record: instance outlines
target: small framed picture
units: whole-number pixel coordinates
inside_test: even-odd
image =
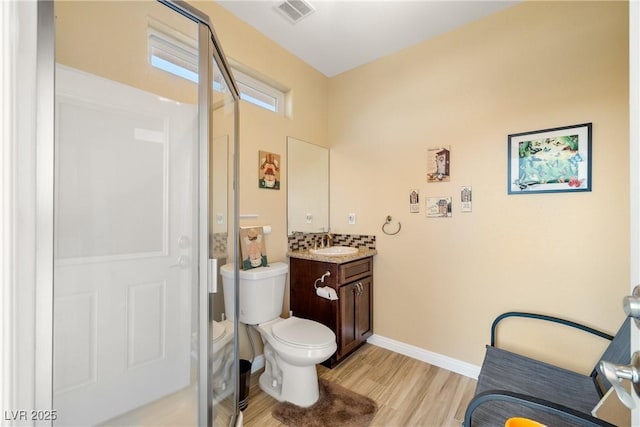
[[[466,213],[472,212],[472,186],[463,186],[460,191],[461,199],[461,212]]]
[[[428,197],[426,200],[426,217],[452,217],[452,197]]]
[[[239,233],[242,261],[242,269],[247,270],[268,265],[263,227],[256,227],[252,228],[241,228]]]
[[[591,191],[591,165],[592,123],[582,124],[549,129],[512,134],[508,136],[508,194],[520,194],[566,192],[580,192]]]
[[[419,189],[411,189],[409,195],[409,201],[410,213],[419,213],[420,211],[419,198]]]
[[[429,148],[427,155],[427,182],[448,182],[450,179],[450,146],[444,146],[442,147]]]
[[[280,155],[263,151],[259,151],[259,188],[278,190],[280,189]]]

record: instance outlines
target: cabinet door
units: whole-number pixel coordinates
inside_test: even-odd
[[[339,336],[338,357],[341,357],[357,347],[360,341],[360,337],[356,320],[358,312],[357,307],[358,299],[356,282],[339,287],[340,314],[340,325]]]
[[[322,276],[327,270],[332,275],[326,279],[323,286],[328,286],[335,287],[335,285],[338,269],[336,264],[318,262],[294,258],[290,258],[290,308],[293,312],[294,316],[313,320],[324,324],[337,334],[336,330],[338,302],[321,298],[316,295],[314,284],[315,280]]]
[[[348,353],[365,341],[372,333],[371,298],[372,297],[371,286],[372,281],[371,277],[367,277],[362,280],[340,287],[339,294],[341,306],[340,314],[341,327],[339,333],[339,345],[338,355],[339,357]]]
[[[356,307],[357,323],[358,341],[362,342],[372,335],[372,277],[368,277],[360,281],[360,290],[356,289]]]

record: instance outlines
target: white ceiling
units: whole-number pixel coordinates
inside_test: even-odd
[[[475,0],[466,1],[452,0],[385,0],[307,0],[316,11],[293,25],[275,9],[283,1],[257,0],[216,0],[220,5],[325,75],[331,77],[425,40],[506,8],[518,2],[502,0],[495,1]]]

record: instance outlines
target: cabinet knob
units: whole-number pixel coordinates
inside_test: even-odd
[[[355,291],[356,295],[361,295],[363,291],[363,287],[362,282],[358,282],[357,284],[356,282],[356,287]]]

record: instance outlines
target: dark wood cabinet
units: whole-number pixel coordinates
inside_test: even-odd
[[[363,344],[373,332],[373,258],[369,257],[342,263],[326,262],[290,257],[290,307],[295,316],[314,320],[324,324],[334,331],[337,341],[337,349],[335,354],[323,364],[329,367],[333,367]],[[317,286],[329,286],[335,289],[339,300],[332,301],[319,297],[315,291],[314,282],[328,271],[331,275]]]

